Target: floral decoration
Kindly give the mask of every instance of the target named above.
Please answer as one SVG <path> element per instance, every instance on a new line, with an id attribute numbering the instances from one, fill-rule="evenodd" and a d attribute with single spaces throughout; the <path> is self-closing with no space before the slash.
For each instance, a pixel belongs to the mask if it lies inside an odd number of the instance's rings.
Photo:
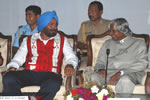
<path id="1" fill-rule="evenodd" d="M 95 83 L 90 83 L 88 84 L 87 84 L 83 86 L 77 87 L 67 91 L 64 95 L 66 98 L 66 100 L 107 100 L 108 97 L 114 97 L 115 95 L 111 88 L 109 87 L 106 88 L 104 85 L 100 86 L 99 86 Z"/>

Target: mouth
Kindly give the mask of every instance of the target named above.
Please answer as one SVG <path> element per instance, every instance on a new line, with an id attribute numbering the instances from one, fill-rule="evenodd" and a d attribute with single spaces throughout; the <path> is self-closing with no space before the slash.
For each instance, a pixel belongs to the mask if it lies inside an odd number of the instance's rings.
<path id="1" fill-rule="evenodd" d="M 49 33 L 58 32 L 58 30 L 56 29 L 52 29 L 48 30 Z"/>
<path id="2" fill-rule="evenodd" d="M 89 19 L 93 19 L 94 17 L 93 16 L 89 16 Z"/>
<path id="3" fill-rule="evenodd" d="M 56 29 L 48 29 L 44 31 L 45 35 L 49 37 L 53 37 L 57 34 L 58 30 Z"/>

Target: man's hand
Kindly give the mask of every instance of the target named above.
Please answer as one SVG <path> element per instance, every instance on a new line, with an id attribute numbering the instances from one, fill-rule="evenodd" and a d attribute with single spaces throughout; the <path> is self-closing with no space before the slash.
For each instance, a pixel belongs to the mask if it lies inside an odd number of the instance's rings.
<path id="1" fill-rule="evenodd" d="M 7 72 L 12 71 L 16 71 L 17 69 L 13 67 L 10 67 L 9 69 L 3 72 L 2 71 L 2 76 L 4 76 Z"/>
<path id="2" fill-rule="evenodd" d="M 106 76 L 105 70 L 104 69 L 100 69 L 97 73 L 101 76 L 103 77 L 101 78 L 105 78 Z"/>
<path id="3" fill-rule="evenodd" d="M 115 85 L 118 79 L 119 81 L 121 74 L 121 72 L 118 72 L 112 76 L 111 77 L 109 81 L 108 80 L 108 84 L 113 85 Z"/>
<path id="4" fill-rule="evenodd" d="M 75 74 L 75 70 L 71 64 L 67 64 L 69 65 L 66 65 L 64 72 L 65 76 L 68 76 L 66 77 L 71 76 Z"/>

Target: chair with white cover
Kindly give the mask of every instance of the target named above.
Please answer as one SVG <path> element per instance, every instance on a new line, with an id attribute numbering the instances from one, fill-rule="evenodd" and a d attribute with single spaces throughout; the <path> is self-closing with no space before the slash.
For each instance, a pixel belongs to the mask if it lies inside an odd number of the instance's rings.
<path id="1" fill-rule="evenodd" d="M 12 41 L 12 36 L 10 35 L 5 35 L 0 32 L 0 57 L 1 61 L 0 68 L 0 73 L 4 71 L 6 70 L 6 65 L 10 62 L 11 58 L 11 50 L 12 46 L 11 48 L 12 43 L 11 45 Z M 1 87 L 3 87 L 2 84 L 2 75 L 0 74 L 0 91 L 1 93 L 3 88 Z"/>
<path id="2" fill-rule="evenodd" d="M 57 93 L 55 97 L 55 100 L 60 100 L 61 98 L 61 100 L 65 97 L 62 95 L 66 92 L 65 91 L 71 88 L 75 85 L 75 76 L 70 76 L 72 77 L 63 77 L 63 84 L 60 89 Z M 75 35 L 68 35 L 61 31 L 59 31 L 59 33 L 65 35 L 63 36 L 67 37 L 70 43 L 73 48 L 73 50 L 75 53 L 76 55 L 77 53 L 77 36 Z M 34 93 L 38 92 L 38 91 L 40 88 L 40 86 L 27 86 L 23 88 L 21 88 L 21 90 L 22 92 L 27 93 Z M 64 72 L 65 62 L 64 60 L 63 63 L 62 68 L 63 66 L 62 73 L 62 77 L 64 75 L 63 70 Z M 19 39 L 19 43 L 20 45 L 22 41 L 24 37 L 25 37 L 27 36 L 23 36 Z"/>

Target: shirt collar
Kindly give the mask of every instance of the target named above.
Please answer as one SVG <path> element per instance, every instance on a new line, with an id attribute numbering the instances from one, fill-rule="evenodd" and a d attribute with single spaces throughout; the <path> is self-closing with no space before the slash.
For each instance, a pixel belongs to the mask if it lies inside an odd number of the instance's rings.
<path id="1" fill-rule="evenodd" d="M 128 36 L 119 41 L 119 43 L 123 44 L 124 43 L 128 42 L 130 37 Z"/>
<path id="2" fill-rule="evenodd" d="M 50 40 L 55 39 L 53 38 L 58 38 L 59 36 L 58 32 L 54 37 L 51 37 L 47 40 L 43 40 L 40 35 L 41 33 L 40 31 L 38 37 L 46 46 L 46 43 Z"/>
<path id="3" fill-rule="evenodd" d="M 121 40 L 120 39 L 120 43 L 124 43 L 125 42 L 125 38 Z"/>

